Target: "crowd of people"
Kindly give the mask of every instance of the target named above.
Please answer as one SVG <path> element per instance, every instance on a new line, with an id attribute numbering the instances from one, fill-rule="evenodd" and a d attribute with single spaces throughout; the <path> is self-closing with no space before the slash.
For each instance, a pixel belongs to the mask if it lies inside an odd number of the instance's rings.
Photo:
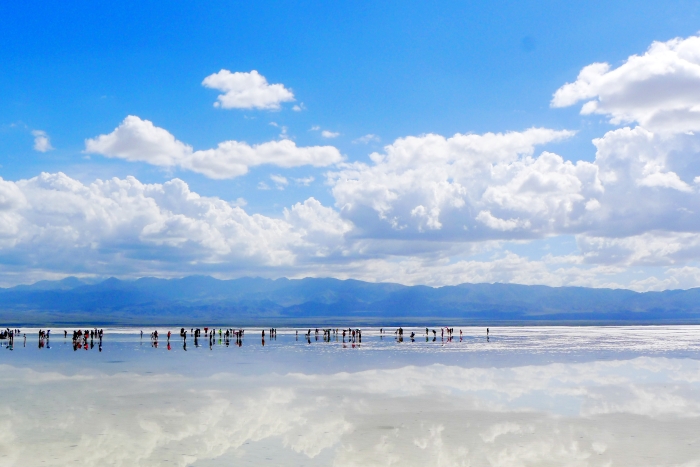
<path id="1" fill-rule="evenodd" d="M 208 327 L 198 328 L 190 328 L 189 332 L 182 326 L 179 335 L 184 350 L 187 350 L 188 334 L 192 338 L 195 348 L 208 343 L 210 348 L 216 343 L 216 337 L 218 332 L 219 344 L 227 346 L 233 344 L 239 347 L 243 345 L 244 329 L 222 328 L 217 329 Z M 312 340 L 327 342 L 335 341 L 344 343 L 349 342 L 354 347 L 362 343 L 362 330 L 358 328 L 317 328 L 313 331 L 310 327 L 302 337 L 311 345 Z M 72 335 L 72 343 L 74 351 L 81 349 L 93 349 L 96 344 L 101 353 L 104 330 L 94 328 L 73 330 Z M 6 329 L 0 332 L 0 341 L 6 341 L 5 346 L 11 350 L 14 346 L 15 337 L 22 335 L 19 329 Z M 38 333 L 38 348 L 50 348 L 51 329 L 40 329 Z M 440 327 L 441 341 L 452 342 L 455 336 L 455 329 L 451 327 Z M 264 347 L 266 337 L 270 340 L 277 340 L 277 328 L 270 328 L 261 330 L 261 340 Z M 426 343 L 430 341 L 431 333 L 433 342 L 437 341 L 437 331 L 426 327 L 424 335 Z M 402 326 L 394 330 L 394 339 L 398 342 L 404 342 L 404 330 Z M 156 329 L 150 335 L 151 345 L 157 348 L 161 337 Z M 167 331 L 166 338 L 167 349 L 171 350 L 171 331 Z M 412 343 L 418 338 L 415 331 L 411 331 L 408 338 Z M 385 338 L 385 329 L 380 327 L 379 334 L 381 340 Z M 459 329 L 459 342 L 463 340 L 463 331 Z M 299 330 L 295 330 L 295 339 L 299 341 Z M 486 340 L 490 341 L 489 331 L 487 327 L 486 332 Z M 64 338 L 67 338 L 68 331 L 64 329 Z M 142 340 L 144 331 L 139 331 Z M 23 340 L 26 347 L 26 333 Z"/>
<path id="2" fill-rule="evenodd" d="M 72 340 L 73 350 L 83 349 L 86 350 L 94 348 L 96 340 L 97 341 L 98 351 L 102 352 L 102 342 L 104 333 L 103 329 L 92 328 L 94 329 L 76 330 L 72 331 Z M 64 329 L 64 338 L 67 338 L 67 331 Z"/>

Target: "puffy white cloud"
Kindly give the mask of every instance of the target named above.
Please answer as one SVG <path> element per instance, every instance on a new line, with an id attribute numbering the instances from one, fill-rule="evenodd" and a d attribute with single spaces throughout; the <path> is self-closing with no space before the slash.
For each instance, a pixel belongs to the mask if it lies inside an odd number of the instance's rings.
<path id="1" fill-rule="evenodd" d="M 372 164 L 357 163 L 343 165 L 342 169 L 328 174 L 337 205 L 348 218 L 375 231 L 393 231 L 400 236 L 433 232 L 433 236 L 474 240 L 492 237 L 501 238 L 504 231 L 514 230 L 516 226 L 540 229 L 544 232 L 551 231 L 552 218 L 565 225 L 576 220 L 585 210 L 585 203 L 601 192 L 594 165 L 583 162 L 572 164 L 551 153 L 545 153 L 536 158 L 531 157 L 535 146 L 569 137 L 573 132 L 534 128 L 522 132 L 458 135 L 448 138 L 434 134 L 399 139 L 384 148 L 384 154 L 372 153 Z M 523 217 L 522 221 L 510 220 Z"/>
<path id="2" fill-rule="evenodd" d="M 324 130 L 321 132 L 321 136 L 324 138 L 330 139 L 338 137 L 341 134 L 338 132 L 333 132 L 328 130 Z"/>
<path id="3" fill-rule="evenodd" d="M 293 141 L 286 139 L 254 145 L 232 140 L 219 143 L 217 147 L 212 149 L 194 151 L 192 147 L 178 140 L 166 130 L 136 116 L 128 116 L 113 132 L 85 141 L 86 152 L 133 161 L 140 161 L 163 167 L 178 167 L 200 173 L 214 179 L 222 179 L 233 178 L 247 173 L 249 167 L 268 164 L 286 168 L 307 165 L 319 167 L 333 164 L 342 160 L 341 154 L 335 147 L 327 146 L 297 147 Z"/>
<path id="4" fill-rule="evenodd" d="M 173 135 L 163 128 L 157 127 L 150 121 L 131 115 L 126 117 L 120 125 L 113 131 L 85 141 L 85 152 L 134 161 L 146 162 L 153 165 L 168 167 L 182 165 L 186 159 L 192 155 L 194 148 L 177 140 Z"/>
<path id="5" fill-rule="evenodd" d="M 243 109 L 254 109 L 278 110 L 282 102 L 294 101 L 294 94 L 282 84 L 268 84 L 267 79 L 255 70 L 248 72 L 238 72 L 232 73 L 228 70 L 223 69 L 216 73 L 208 76 L 202 81 L 203 86 L 224 92 L 218 96 L 214 106 L 226 109 L 236 108 Z M 302 110 L 303 103 L 298 110 Z"/>
<path id="6" fill-rule="evenodd" d="M 651 131 L 669 132 L 700 131 L 700 37 L 692 36 L 685 39 L 678 38 L 665 42 L 654 42 L 644 55 L 632 55 L 621 65 L 613 70 L 608 63 L 596 63 L 583 67 L 575 82 L 566 84 L 556 91 L 551 102 L 552 107 L 566 107 L 581 101 L 586 101 L 581 110 L 582 114 L 601 114 L 610 116 L 611 122 L 616 124 L 637 122 Z"/>
<path id="7" fill-rule="evenodd" d="M 50 139 L 46 132 L 42 130 L 34 130 L 31 132 L 34 137 L 34 150 L 41 152 L 46 152 L 54 149 L 50 143 Z"/>
<path id="8" fill-rule="evenodd" d="M 0 253 L 4 271 L 36 269 L 51 272 L 130 275 L 154 272 L 159 275 L 190 273 L 198 270 L 214 272 L 257 271 L 276 267 L 293 270 L 306 254 L 316 258 L 343 248 L 343 236 L 352 226 L 330 208 L 325 208 L 312 198 L 284 212 L 285 219 L 246 213 L 238 204 L 201 196 L 191 191 L 183 181 L 175 179 L 163 184 L 143 184 L 134 178 L 102 180 L 86 185 L 61 173 L 44 174 L 31 179 L 14 182 L 0 180 Z"/>

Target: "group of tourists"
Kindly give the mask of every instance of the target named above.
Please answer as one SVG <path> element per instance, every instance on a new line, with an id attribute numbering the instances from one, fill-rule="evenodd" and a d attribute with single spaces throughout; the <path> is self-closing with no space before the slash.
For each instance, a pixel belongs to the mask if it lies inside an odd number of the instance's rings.
<path id="1" fill-rule="evenodd" d="M 16 335 L 20 335 L 20 330 L 18 329 L 14 329 L 6 328 L 5 330 L 1 331 L 0 332 L 0 340 L 10 340 L 12 341 Z"/>
<path id="2" fill-rule="evenodd" d="M 340 328 L 322 328 L 324 329 L 315 328 L 315 340 L 318 341 L 320 332 L 322 333 L 322 338 L 324 342 L 330 342 L 334 336 L 337 340 L 341 333 Z M 348 340 L 354 342 L 361 342 L 361 330 L 348 328 L 342 330 L 342 337 L 344 343 L 347 335 Z M 304 337 L 310 344 L 312 331 L 313 330 L 308 329 L 308 330 Z M 298 329 L 296 332 L 296 338 L 298 341 Z"/>
<path id="3" fill-rule="evenodd" d="M 73 330 L 72 335 L 72 340 L 73 350 L 83 349 L 86 350 L 94 348 L 96 339 L 99 352 L 102 352 L 102 342 L 104 333 L 103 329 L 92 328 L 94 329 L 77 330 Z M 67 338 L 67 330 L 64 330 L 64 339 Z"/>
<path id="4" fill-rule="evenodd" d="M 20 329 L 13 329 L 7 328 L 0 332 L 0 341 L 4 341 L 4 345 L 7 349 L 12 350 L 14 349 L 14 342 L 15 336 L 20 336 L 21 334 Z M 26 333 L 24 338 L 25 346 L 26 344 Z"/>
<path id="5" fill-rule="evenodd" d="M 215 342 L 217 331 L 215 328 L 204 327 L 202 328 L 191 328 L 188 333 L 193 339 L 195 347 L 201 346 L 201 339 L 208 339 L 210 349 Z M 237 329 L 230 328 L 226 329 L 220 328 L 218 331 L 219 341 L 227 346 L 231 345 L 231 340 L 234 339 L 237 346 L 242 346 L 242 341 L 244 333 L 244 329 Z M 183 350 L 187 351 L 187 343 L 188 331 L 183 327 L 179 331 L 179 336 L 182 340 Z M 157 329 L 150 334 L 151 345 L 156 348 L 159 346 L 159 336 Z M 172 335 L 171 331 L 167 331 L 167 349 L 171 350 L 170 340 Z M 270 332 L 276 337 L 276 328 Z M 141 340 L 143 338 L 143 331 L 140 331 Z M 264 330 L 263 332 L 263 341 L 264 339 Z"/>

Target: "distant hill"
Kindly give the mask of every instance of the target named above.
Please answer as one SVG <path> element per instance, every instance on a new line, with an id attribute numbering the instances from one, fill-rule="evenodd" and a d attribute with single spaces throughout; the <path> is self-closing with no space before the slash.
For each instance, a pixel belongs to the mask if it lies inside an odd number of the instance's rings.
<path id="1" fill-rule="evenodd" d="M 180 279 L 143 278 L 131 282 L 111 278 L 98 283 L 88 283 L 73 277 L 57 281 L 42 281 L 32 285 L 0 289 L 0 326 L 38 324 L 113 324 L 266 325 L 380 324 L 417 324 L 436 325 L 443 322 L 457 324 L 592 324 L 596 323 L 623 324 L 700 323 L 700 289 L 639 293 L 627 290 L 516 285 L 512 284 L 465 284 L 438 288 L 347 280 L 307 278 L 298 280 L 251 278 L 220 280 L 205 276 L 193 276 Z"/>

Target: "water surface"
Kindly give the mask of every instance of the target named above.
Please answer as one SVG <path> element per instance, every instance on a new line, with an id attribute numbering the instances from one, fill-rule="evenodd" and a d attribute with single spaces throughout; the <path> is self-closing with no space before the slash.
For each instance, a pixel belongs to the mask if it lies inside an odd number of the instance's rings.
<path id="1" fill-rule="evenodd" d="M 279 329 L 277 339 L 261 341 L 261 329 L 247 329 L 241 347 L 218 337 L 213 341 L 171 338 L 169 349 L 162 328 L 158 346 L 152 345 L 147 328 L 142 339 L 138 329 L 105 329 L 104 343 L 76 349 L 57 327 L 41 349 L 34 329 L 26 330 L 27 340 L 17 339 L 12 349 L 0 348 L 0 465 L 144 465 L 205 466 L 232 465 L 435 465 L 439 466 L 642 465 L 700 465 L 700 326 L 662 327 L 524 327 L 492 328 L 488 341 L 483 328 L 458 328 L 453 339 L 425 337 L 425 329 L 406 328 L 403 342 L 397 342 L 391 329 L 382 338 L 377 329 L 364 329 L 361 343 L 311 336 L 309 344 L 303 330 Z"/>

